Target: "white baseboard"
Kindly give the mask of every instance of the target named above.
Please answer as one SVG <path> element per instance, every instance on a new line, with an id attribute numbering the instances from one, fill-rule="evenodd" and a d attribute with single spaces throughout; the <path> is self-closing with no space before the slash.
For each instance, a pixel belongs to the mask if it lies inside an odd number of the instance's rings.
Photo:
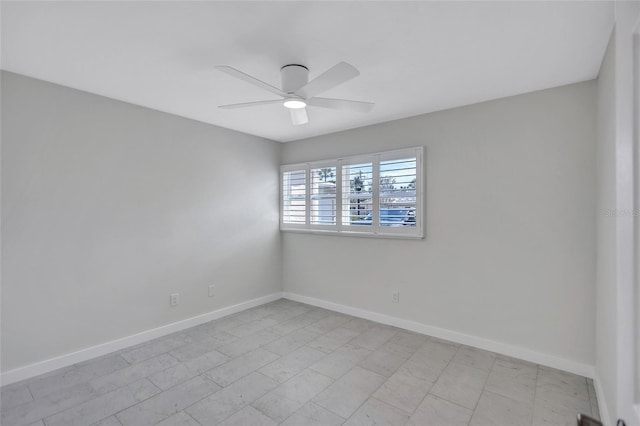
<path id="1" fill-rule="evenodd" d="M 46 360 L 4 372 L 0 376 L 0 384 L 5 385 L 17 382 L 64 367 L 78 363 L 157 338 L 217 319 L 235 313 L 282 298 L 282 293 L 277 292 L 268 295 L 206 313 L 115 340 L 104 343 Z"/>
<path id="2" fill-rule="evenodd" d="M 594 375 L 593 379 L 596 392 L 597 401 L 600 414 L 600 419 L 604 426 L 610 426 L 610 417 L 606 399 L 602 387 L 599 375 L 598 374 L 594 367 Z"/>
<path id="3" fill-rule="evenodd" d="M 451 341 L 483 349 L 588 377 L 593 378 L 602 419 L 608 420 L 608 411 L 600 383 L 593 366 L 569 360 L 559 357 L 508 344 L 416 322 L 328 301 L 287 292 L 271 294 L 149 330 L 39 362 L 4 372 L 0 375 L 0 384 L 5 385 L 13 383 L 129 347 L 235 313 L 273 301 L 284 298 L 397 327 Z"/>
<path id="4" fill-rule="evenodd" d="M 549 367 L 559 369 L 586 377 L 593 378 L 595 370 L 593 366 L 586 364 L 512 345 L 429 325 L 357 308 L 293 293 L 283 292 L 282 297 L 295 301 L 312 305 L 404 329 L 458 343 L 498 353 Z"/>

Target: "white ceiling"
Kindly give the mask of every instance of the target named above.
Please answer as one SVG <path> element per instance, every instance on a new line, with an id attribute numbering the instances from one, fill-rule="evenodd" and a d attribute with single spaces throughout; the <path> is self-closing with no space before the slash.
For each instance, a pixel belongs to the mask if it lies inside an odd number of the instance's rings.
<path id="1" fill-rule="evenodd" d="M 581 1 L 565 2 L 384 2 L 2 2 L 2 69 L 278 141 L 289 141 L 512 95 L 583 81 L 596 78 L 613 23 L 612 2 Z M 221 110 L 217 105 L 275 98 L 270 94 L 213 69 L 215 65 L 230 65 L 279 87 L 281 66 L 292 62 L 308 66 L 311 79 L 342 60 L 351 63 L 362 72 L 359 77 L 322 94 L 323 96 L 376 102 L 376 107 L 368 115 L 309 107 L 310 124 L 293 128 L 287 110 L 275 104 L 247 109 Z"/>

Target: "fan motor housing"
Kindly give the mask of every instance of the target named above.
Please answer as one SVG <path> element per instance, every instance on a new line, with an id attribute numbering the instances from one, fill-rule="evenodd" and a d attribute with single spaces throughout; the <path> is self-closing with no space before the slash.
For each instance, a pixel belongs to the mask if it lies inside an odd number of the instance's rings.
<path id="1" fill-rule="evenodd" d="M 282 67 L 281 70 L 281 76 L 282 90 L 290 94 L 294 93 L 297 90 L 308 83 L 308 68 L 302 65 L 296 64 L 290 64 Z"/>

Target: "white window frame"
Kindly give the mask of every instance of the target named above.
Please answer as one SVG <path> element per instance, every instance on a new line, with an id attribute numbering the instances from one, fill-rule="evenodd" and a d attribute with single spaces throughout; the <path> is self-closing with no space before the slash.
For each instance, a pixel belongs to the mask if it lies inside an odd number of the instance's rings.
<path id="1" fill-rule="evenodd" d="M 285 165 L 280 167 L 280 231 L 286 231 L 334 235 L 391 238 L 398 238 L 419 239 L 424 238 L 424 211 L 425 207 L 424 196 L 423 146 L 411 148 L 311 162 Z M 379 227 L 380 209 L 380 162 L 390 160 L 416 157 L 416 204 L 415 211 L 416 225 L 409 227 Z M 372 163 L 372 226 L 365 226 L 343 225 L 343 187 L 342 176 L 343 166 L 364 163 Z M 310 170 L 325 167 L 336 167 L 336 209 L 335 224 L 311 224 L 310 220 L 311 194 L 311 186 L 312 178 Z M 306 175 L 305 184 L 306 207 L 305 224 L 284 223 L 283 216 L 284 212 L 283 208 L 284 198 L 283 178 L 284 172 L 305 170 Z"/>

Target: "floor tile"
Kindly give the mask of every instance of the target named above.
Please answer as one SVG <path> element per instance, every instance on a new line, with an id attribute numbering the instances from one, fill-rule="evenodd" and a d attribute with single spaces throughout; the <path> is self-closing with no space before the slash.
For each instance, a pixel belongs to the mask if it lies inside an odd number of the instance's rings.
<path id="1" fill-rule="evenodd" d="M 155 426 L 202 426 L 197 422 L 193 418 L 183 411 L 177 413 L 156 424 Z"/>
<path id="2" fill-rule="evenodd" d="M 252 373 L 247 376 L 196 403 L 185 410 L 187 413 L 202 425 L 216 425 L 242 409 L 277 386 L 276 382 L 259 373 Z"/>
<path id="3" fill-rule="evenodd" d="M 344 418 L 350 417 L 364 401 L 380 387 L 385 380 L 383 376 L 359 367 L 355 367 L 313 399 L 313 402 Z"/>
<path id="4" fill-rule="evenodd" d="M 282 336 L 271 331 L 267 330 L 262 330 L 259 332 L 254 334 L 234 341 L 219 347 L 216 350 L 230 357 L 235 357 L 243 355 L 275 340 L 279 339 Z"/>
<path id="5" fill-rule="evenodd" d="M 372 321 L 360 318 L 354 318 L 349 321 L 343 324 L 342 327 L 356 332 L 359 334 L 378 324 Z"/>
<path id="6" fill-rule="evenodd" d="M 264 344 L 264 349 L 279 355 L 285 355 L 301 347 L 315 339 L 320 335 L 319 333 L 305 329 L 300 329 L 284 336 L 265 345 Z"/>
<path id="7" fill-rule="evenodd" d="M 591 406 L 586 378 L 566 372 L 545 367 L 538 367 L 538 375 L 534 405 L 534 424 L 561 424 L 575 418 L 578 412 L 591 415 Z"/>
<path id="8" fill-rule="evenodd" d="M 209 323 L 204 323 L 184 330 L 185 333 L 196 341 L 203 338 L 210 338 L 209 332 L 210 334 Z"/>
<path id="9" fill-rule="evenodd" d="M 91 425 L 92 426 L 123 426 L 115 416 L 111 416 Z"/>
<path id="10" fill-rule="evenodd" d="M 306 404 L 299 410 L 282 423 L 281 426 L 339 426 L 344 423 L 345 419 L 312 402 Z"/>
<path id="11" fill-rule="evenodd" d="M 244 311 L 238 313 L 234 315 L 235 318 L 246 323 L 247 323 L 259 320 L 273 314 L 275 312 L 267 305 L 264 305 L 248 309 Z"/>
<path id="12" fill-rule="evenodd" d="M 565 395 L 569 397 L 589 401 L 589 396 L 587 386 L 586 378 L 562 371 L 546 367 L 540 366 L 538 372 L 537 388 L 546 394 Z"/>
<path id="13" fill-rule="evenodd" d="M 392 352 L 382 349 L 377 349 L 361 361 L 358 365 L 369 370 L 377 373 L 386 377 L 390 376 L 405 362 L 408 355 L 402 356 Z"/>
<path id="14" fill-rule="evenodd" d="M 36 400 L 21 404 L 6 410 L 3 409 L 0 414 L 0 423 L 4 426 L 21 426 L 28 425 L 38 420 L 60 412 L 94 398 L 98 395 L 87 383 L 81 383 L 46 395 Z"/>
<path id="15" fill-rule="evenodd" d="M 105 356 L 66 368 L 52 374 L 48 375 L 41 379 L 36 379 L 29 382 L 29 388 L 34 398 L 38 399 L 44 396 L 76 384 L 83 383 L 96 377 L 110 373 L 126 367 L 130 364 L 122 358 L 118 353 Z"/>
<path id="16" fill-rule="evenodd" d="M 223 364 L 229 360 L 228 357 L 216 351 L 212 351 L 184 363 L 180 363 L 165 370 L 153 374 L 148 377 L 153 383 L 161 389 L 165 390 L 194 377 L 214 368 L 219 365 Z"/>
<path id="17" fill-rule="evenodd" d="M 576 417 L 578 413 L 583 411 L 579 409 L 572 409 L 565 406 L 553 405 L 537 399 L 534 404 L 533 418 L 532 425 L 535 426 L 562 426 L 575 425 L 576 421 Z"/>
<path id="18" fill-rule="evenodd" d="M 277 355 L 262 349 L 256 349 L 254 351 L 233 359 L 226 363 L 212 369 L 205 375 L 216 383 L 222 386 L 227 386 L 235 381 L 268 364 L 280 357 Z"/>
<path id="19" fill-rule="evenodd" d="M 377 399 L 390 404 L 408 413 L 413 413 L 421 403 L 433 385 L 433 382 L 417 378 L 409 374 L 405 371 L 398 371 L 388 379 L 382 385 L 373 395 Z"/>
<path id="20" fill-rule="evenodd" d="M 261 368 L 258 371 L 282 384 L 325 356 L 325 353 L 306 346 L 293 351 L 289 354 L 284 356 Z"/>
<path id="21" fill-rule="evenodd" d="M 333 380 L 312 370 L 306 370 L 285 383 L 280 385 L 262 397 L 252 403 L 252 406 L 279 423 L 285 420 L 333 382 Z"/>
<path id="22" fill-rule="evenodd" d="M 533 407 L 532 403 L 528 403 L 517 401 L 489 391 L 483 391 L 482 395 L 471 419 L 470 426 L 493 426 L 498 425 L 521 426 L 527 426 L 531 425 L 532 419 Z"/>
<path id="23" fill-rule="evenodd" d="M 467 426 L 471 418 L 473 411 L 432 395 L 427 395 L 423 402 L 409 420 L 406 426 Z"/>
<path id="24" fill-rule="evenodd" d="M 310 330 L 316 332 L 320 334 L 324 334 L 340 326 L 345 323 L 349 322 L 350 318 L 345 315 L 339 314 L 332 314 L 320 320 L 319 320 L 307 327 Z"/>
<path id="25" fill-rule="evenodd" d="M 46 426 L 68 426 L 89 425 L 112 415 L 152 396 L 160 392 L 149 380 L 143 379 L 139 381 L 105 394 L 45 419 Z"/>
<path id="26" fill-rule="evenodd" d="M 411 355 L 414 353 L 425 344 L 428 338 L 426 336 L 416 333 L 405 331 L 398 331 L 387 343 L 391 345 L 396 345 L 402 347 Z"/>
<path id="27" fill-rule="evenodd" d="M 300 317 L 302 315 L 311 311 L 312 311 L 312 307 L 306 305 L 301 306 L 297 306 L 286 309 L 281 309 L 269 316 L 270 319 L 274 319 L 280 323 L 285 322 L 291 319 Z M 317 320 L 317 318 L 313 318 L 311 319 Z"/>
<path id="28" fill-rule="evenodd" d="M 264 318 L 258 320 L 252 321 L 238 326 L 227 331 L 231 334 L 240 337 L 245 337 L 255 333 L 256 332 L 267 328 L 275 325 L 278 323 L 275 319 Z"/>
<path id="29" fill-rule="evenodd" d="M 252 406 L 261 413 L 279 423 L 297 411 L 301 406 L 301 404 L 293 400 L 288 399 L 272 393 L 272 391 L 253 402 Z"/>
<path id="30" fill-rule="evenodd" d="M 446 366 L 446 364 L 423 362 L 417 362 L 409 359 L 400 366 L 396 372 L 405 375 L 414 377 L 418 379 L 433 383 L 436 381 Z"/>
<path id="31" fill-rule="evenodd" d="M 23 383 L 19 384 L 11 385 L 3 387 L 0 392 L 0 410 L 6 410 L 19 405 L 29 402 L 33 400 L 31 393 L 27 385 Z"/>
<path id="32" fill-rule="evenodd" d="M 431 338 L 423 345 L 409 358 L 410 360 L 429 367 L 435 370 L 443 371 L 455 355 L 459 346 Z"/>
<path id="33" fill-rule="evenodd" d="M 474 409 L 479 399 L 486 380 L 488 375 L 488 371 L 465 365 L 457 364 L 452 363 L 445 369 L 436 382 L 431 391 L 433 394 L 449 401 L 470 409 Z"/>
<path id="34" fill-rule="evenodd" d="M 305 327 L 314 323 L 318 320 L 317 319 L 306 314 L 302 314 L 300 315 L 286 320 L 268 328 L 268 330 L 277 334 L 281 335 L 285 335 Z"/>
<path id="35" fill-rule="evenodd" d="M 496 354 L 491 352 L 480 349 L 467 346 L 461 346 L 456 353 L 452 361 L 450 362 L 465 365 L 488 371 L 490 371 L 496 358 Z"/>
<path id="36" fill-rule="evenodd" d="M 326 353 L 331 353 L 360 334 L 359 332 L 339 327 L 319 337 L 308 344 L 308 346 Z"/>
<path id="37" fill-rule="evenodd" d="M 225 344 L 229 343 L 238 339 L 238 337 L 231 334 L 227 332 L 222 330 L 218 330 L 214 329 L 214 330 L 209 331 L 209 336 L 213 339 L 219 344 L 218 347 L 224 344 Z"/>
<path id="38" fill-rule="evenodd" d="M 147 343 L 138 346 L 132 349 L 123 351 L 120 353 L 123 358 L 130 363 L 137 363 L 170 351 L 183 345 L 191 344 L 194 340 L 185 334 L 174 334 L 168 336 L 153 340 Z"/>
<path id="39" fill-rule="evenodd" d="M 151 426 L 173 415 L 209 395 L 221 389 L 218 385 L 198 375 L 197 377 L 173 387 L 121 412 L 117 416 L 121 423 L 125 426 Z"/>
<path id="40" fill-rule="evenodd" d="M 409 415 L 401 410 L 374 398 L 370 398 L 343 424 L 346 426 L 371 426 L 376 425 L 385 426 L 392 426 L 403 425 L 409 420 Z"/>
<path id="41" fill-rule="evenodd" d="M 122 356 L 117 352 L 113 352 L 108 354 L 107 354 L 90 359 L 74 364 L 74 367 L 79 371 L 83 371 L 89 373 L 89 377 L 97 375 L 106 374 L 127 365 L 122 362 Z M 45 375 L 49 377 L 56 374 L 54 373 Z M 33 398 L 38 398 L 35 394 Z"/>
<path id="42" fill-rule="evenodd" d="M 497 359 L 489 376 L 486 383 L 485 388 L 490 391 L 506 397 L 533 405 L 535 393 L 537 376 L 537 368 L 532 365 L 518 363 Z"/>
<path id="43" fill-rule="evenodd" d="M 350 344 L 373 350 L 377 349 L 392 338 L 397 332 L 397 330 L 391 327 L 381 325 L 377 325 L 362 333 L 351 341 Z"/>
<path id="44" fill-rule="evenodd" d="M 228 316 L 217 320 L 206 323 L 206 328 L 210 334 L 216 333 L 222 331 L 227 332 L 231 329 L 243 324 L 243 322 L 236 318 L 232 316 Z"/>
<path id="45" fill-rule="evenodd" d="M 239 338 L 231 336 L 232 338 L 224 340 L 220 340 L 212 337 L 206 337 L 198 338 L 197 342 L 179 347 L 170 351 L 169 354 L 182 362 L 190 360 L 217 349 L 218 348 L 234 341 Z"/>
<path id="46" fill-rule="evenodd" d="M 538 366 L 537 364 L 521 359 L 508 356 L 501 354 L 496 354 L 496 360 L 499 360 L 512 363 L 515 364 L 519 364 L 531 367 L 537 368 Z"/>
<path id="47" fill-rule="evenodd" d="M 315 370 L 325 375 L 335 379 L 339 378 L 369 355 L 372 351 L 368 349 L 347 344 L 313 364 L 310 368 Z"/>
<path id="48" fill-rule="evenodd" d="M 278 423 L 263 414 L 259 411 L 250 406 L 247 406 L 221 423 L 220 426 L 276 426 Z"/>
<path id="49" fill-rule="evenodd" d="M 102 376 L 90 380 L 89 383 L 97 393 L 105 393 L 146 377 L 156 372 L 164 370 L 179 363 L 174 357 L 168 354 L 162 354 L 155 357 Z"/>
<path id="50" fill-rule="evenodd" d="M 320 308 L 316 307 L 307 312 L 306 315 L 316 320 L 317 321 L 327 317 L 335 313 L 334 311 L 326 310 L 328 309 Z"/>

